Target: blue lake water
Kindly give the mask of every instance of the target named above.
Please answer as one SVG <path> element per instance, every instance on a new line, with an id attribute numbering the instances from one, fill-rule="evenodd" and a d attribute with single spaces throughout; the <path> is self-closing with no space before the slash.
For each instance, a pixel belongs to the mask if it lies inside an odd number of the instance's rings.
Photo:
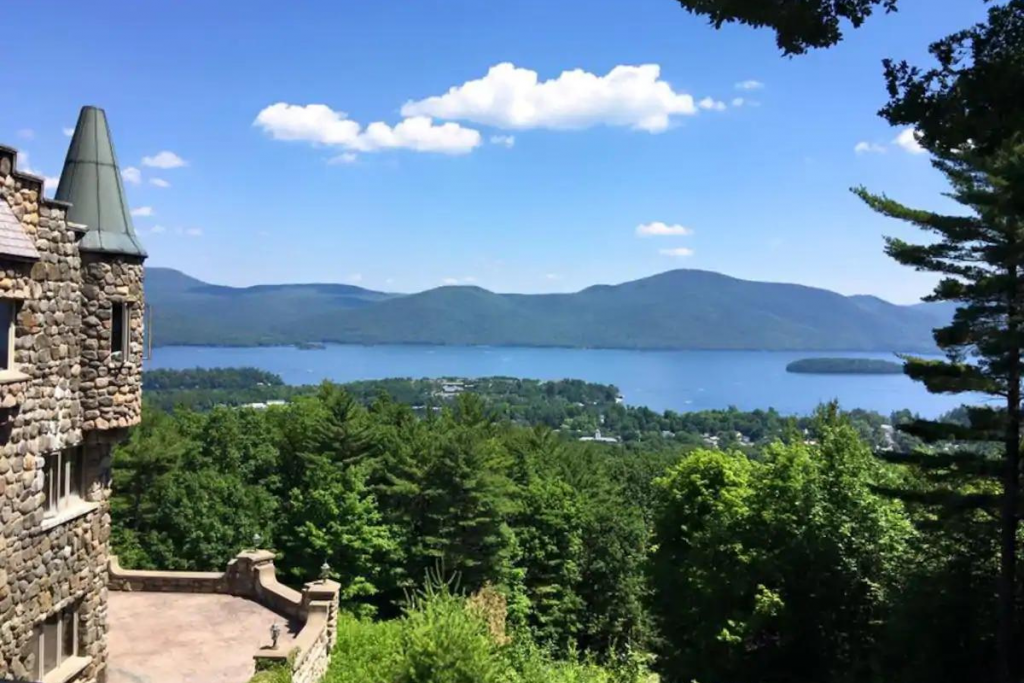
<path id="1" fill-rule="evenodd" d="M 395 377 L 480 377 L 497 375 L 539 379 L 573 378 L 619 386 L 628 404 L 647 406 L 655 410 L 691 411 L 735 406 L 744 410 L 772 407 L 785 414 L 806 414 L 822 402 L 837 398 L 843 407 L 871 409 L 885 414 L 904 407 L 931 418 L 963 403 L 963 398 L 933 395 L 903 375 L 815 375 L 787 373 L 785 367 L 790 361 L 814 356 L 837 356 L 897 360 L 892 354 L 723 351 L 649 351 L 495 347 L 388 346 L 328 345 L 325 350 L 301 350 L 291 347 L 230 348 L 226 347 L 163 347 L 154 349 L 154 357 L 147 368 L 172 368 L 253 366 L 278 374 L 289 384 L 309 384 L 328 379 L 338 382 Z"/>

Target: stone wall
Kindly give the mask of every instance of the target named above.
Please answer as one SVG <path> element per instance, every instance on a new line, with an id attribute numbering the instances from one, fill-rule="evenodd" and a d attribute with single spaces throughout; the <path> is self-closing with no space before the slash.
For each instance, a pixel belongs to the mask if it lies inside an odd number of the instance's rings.
<path id="1" fill-rule="evenodd" d="M 0 678 L 26 676 L 32 665 L 24 657 L 34 626 L 67 604 L 79 604 L 80 652 L 92 658 L 76 680 L 94 683 L 105 665 L 107 553 L 109 518 L 105 481 L 100 476 L 103 460 L 109 457 L 109 445 L 97 444 L 86 451 L 86 502 L 68 519 L 44 520 L 44 468 L 55 453 L 83 443 L 83 413 L 79 399 L 81 303 L 81 260 L 76 246 L 81 233 L 65 220 L 67 205 L 43 199 L 40 179 L 17 172 L 14 151 L 0 147 L 0 201 L 6 202 L 41 255 L 37 262 L 19 262 L 0 256 L 0 298 L 17 301 L 13 371 L 0 381 L 0 661 Z"/>
<path id="2" fill-rule="evenodd" d="M 82 289 L 82 366 L 79 390 L 84 413 L 83 430 L 97 429 L 125 428 L 138 423 L 141 418 L 141 368 L 144 348 L 143 266 L 138 258 L 82 253 L 83 284 Z M 127 353 L 120 359 L 111 356 L 111 325 L 113 306 L 122 303 L 129 303 L 129 343 Z"/>

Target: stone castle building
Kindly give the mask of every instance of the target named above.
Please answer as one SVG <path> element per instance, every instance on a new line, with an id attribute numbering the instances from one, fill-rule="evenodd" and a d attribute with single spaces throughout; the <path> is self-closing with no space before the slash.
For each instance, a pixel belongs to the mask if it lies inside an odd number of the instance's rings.
<path id="1" fill-rule="evenodd" d="M 54 200 L 43 198 L 42 179 L 18 171 L 16 150 L 0 147 L 0 428 L 0 680 L 99 683 L 106 679 L 106 652 L 110 466 L 112 449 L 140 419 L 144 305 L 142 275 L 146 252 L 136 237 L 104 111 L 88 106 L 80 114 Z"/>

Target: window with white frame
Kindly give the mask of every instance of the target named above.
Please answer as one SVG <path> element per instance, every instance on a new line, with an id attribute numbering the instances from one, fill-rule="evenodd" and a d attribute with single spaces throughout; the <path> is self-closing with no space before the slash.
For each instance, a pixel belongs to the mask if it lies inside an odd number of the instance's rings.
<path id="1" fill-rule="evenodd" d="M 113 302 L 112 307 L 111 336 L 110 340 L 111 350 L 111 356 L 116 359 L 122 359 L 126 357 L 129 349 L 130 307 L 130 303 L 126 302 Z"/>
<path id="2" fill-rule="evenodd" d="M 79 656 L 79 624 L 78 603 L 73 603 L 45 619 L 42 623 L 35 627 L 25 655 L 25 660 L 30 666 L 36 680 L 43 680 L 45 676 L 62 665 L 66 660 Z"/>
<path id="3" fill-rule="evenodd" d="M 10 300 L 0 300 L 0 372 L 14 370 L 13 355 L 14 357 L 15 323 L 17 308 L 15 302 Z"/>
<path id="4" fill-rule="evenodd" d="M 81 447 L 76 447 L 46 455 L 44 470 L 46 502 L 45 511 L 46 516 L 53 516 L 65 511 L 82 501 L 84 496 L 83 467 L 83 453 Z"/>

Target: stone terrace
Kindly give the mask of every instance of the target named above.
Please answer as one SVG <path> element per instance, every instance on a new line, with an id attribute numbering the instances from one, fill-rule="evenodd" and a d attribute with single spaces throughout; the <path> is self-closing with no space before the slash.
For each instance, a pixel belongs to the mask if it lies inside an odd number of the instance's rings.
<path id="1" fill-rule="evenodd" d="M 261 646 L 270 645 L 270 626 L 277 622 L 281 627 L 279 646 L 291 648 L 298 626 L 257 603 L 241 597 L 213 594 L 130 592 L 110 592 L 108 608 L 108 683 L 242 683 L 250 678 L 254 671 L 253 653 Z"/>

